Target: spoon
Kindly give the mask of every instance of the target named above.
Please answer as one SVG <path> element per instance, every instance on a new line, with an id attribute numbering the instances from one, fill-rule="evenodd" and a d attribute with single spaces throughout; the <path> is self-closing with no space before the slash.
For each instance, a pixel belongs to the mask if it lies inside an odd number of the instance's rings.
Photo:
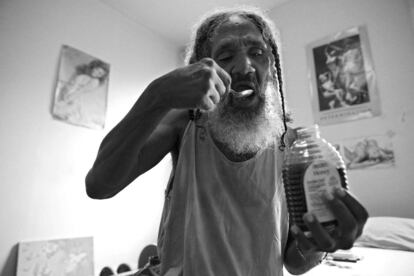
<path id="1" fill-rule="evenodd" d="M 248 89 L 246 90 L 245 90 L 238 92 L 234 91 L 236 90 L 231 90 L 229 91 L 234 97 L 239 98 L 247 97 L 251 95 L 254 91 L 252 89 Z"/>

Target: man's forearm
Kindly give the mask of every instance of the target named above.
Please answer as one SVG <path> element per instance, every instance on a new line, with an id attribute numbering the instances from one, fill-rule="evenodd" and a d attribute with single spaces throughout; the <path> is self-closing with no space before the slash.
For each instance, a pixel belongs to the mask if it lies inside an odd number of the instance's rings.
<path id="1" fill-rule="evenodd" d="M 288 271 L 292 274 L 297 275 L 302 274 L 319 264 L 323 258 L 326 253 L 322 252 L 303 252 L 298 248 L 294 239 L 289 239 L 287 245 L 285 252 L 284 261 L 285 266 Z"/>
<path id="2" fill-rule="evenodd" d="M 87 194 L 94 198 L 107 198 L 118 192 L 126 186 L 135 175 L 139 153 L 147 140 L 163 118 L 168 113 L 169 108 L 159 102 L 157 90 L 151 84 L 142 94 L 138 100 L 129 112 L 115 128 L 111 130 L 101 143 L 96 161 L 86 177 Z"/>

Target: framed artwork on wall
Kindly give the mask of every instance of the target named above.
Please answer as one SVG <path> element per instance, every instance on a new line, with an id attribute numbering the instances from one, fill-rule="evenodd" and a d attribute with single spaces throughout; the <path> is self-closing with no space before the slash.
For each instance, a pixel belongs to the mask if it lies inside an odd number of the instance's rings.
<path id="1" fill-rule="evenodd" d="M 47 240 L 20 242 L 18 246 L 18 250 L 17 271 L 16 276 L 58 275 L 67 276 L 90 276 L 94 274 L 93 237 L 78 237 L 74 238 Z"/>
<path id="2" fill-rule="evenodd" d="M 322 125 L 326 125 L 372 117 L 377 116 L 381 114 L 379 97 L 376 85 L 376 80 L 365 26 L 358 26 L 337 33 L 316 41 L 308 45 L 306 50 L 307 54 L 311 89 L 312 107 L 315 123 Z"/>
<path id="3" fill-rule="evenodd" d="M 362 137 L 354 137 L 343 140 L 336 143 L 336 148 L 341 154 L 346 165 L 347 170 L 362 169 L 382 169 L 395 167 L 396 162 L 392 139 L 393 134 L 388 133 L 383 135 L 373 135 Z"/>
<path id="4" fill-rule="evenodd" d="M 52 110 L 52 114 L 55 118 L 71 124 L 91 128 L 104 128 L 107 102 L 107 92 L 110 67 L 108 63 L 67 45 L 63 45 L 61 51 L 58 75 L 56 84 Z"/>

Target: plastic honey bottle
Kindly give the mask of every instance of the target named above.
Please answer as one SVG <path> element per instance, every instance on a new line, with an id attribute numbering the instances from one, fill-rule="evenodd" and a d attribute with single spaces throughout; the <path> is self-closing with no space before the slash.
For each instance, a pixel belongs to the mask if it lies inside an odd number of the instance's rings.
<path id="1" fill-rule="evenodd" d="M 337 222 L 332 213 L 326 205 L 322 195 L 326 192 L 331 193 L 337 187 L 348 189 L 347 180 L 344 162 L 337 150 L 329 143 L 324 139 L 320 138 L 319 126 L 315 125 L 310 127 L 297 129 L 298 138 L 286 152 L 282 172 L 284 185 L 290 221 L 298 226 L 305 234 L 309 234 L 309 230 L 303 220 L 303 215 L 307 212 L 312 212 L 323 226 L 330 232 L 335 229 Z"/>

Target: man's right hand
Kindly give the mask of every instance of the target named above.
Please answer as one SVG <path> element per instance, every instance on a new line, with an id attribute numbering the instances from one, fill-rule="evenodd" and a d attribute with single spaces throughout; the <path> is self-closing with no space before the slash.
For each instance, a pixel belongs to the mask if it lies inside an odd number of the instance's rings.
<path id="1" fill-rule="evenodd" d="M 176 69 L 154 81 L 153 84 L 160 93 L 162 104 L 170 108 L 185 109 L 198 108 L 206 111 L 214 109 L 225 93 L 229 91 L 231 83 L 231 76 L 211 58 L 204 58 L 198 62 Z"/>

